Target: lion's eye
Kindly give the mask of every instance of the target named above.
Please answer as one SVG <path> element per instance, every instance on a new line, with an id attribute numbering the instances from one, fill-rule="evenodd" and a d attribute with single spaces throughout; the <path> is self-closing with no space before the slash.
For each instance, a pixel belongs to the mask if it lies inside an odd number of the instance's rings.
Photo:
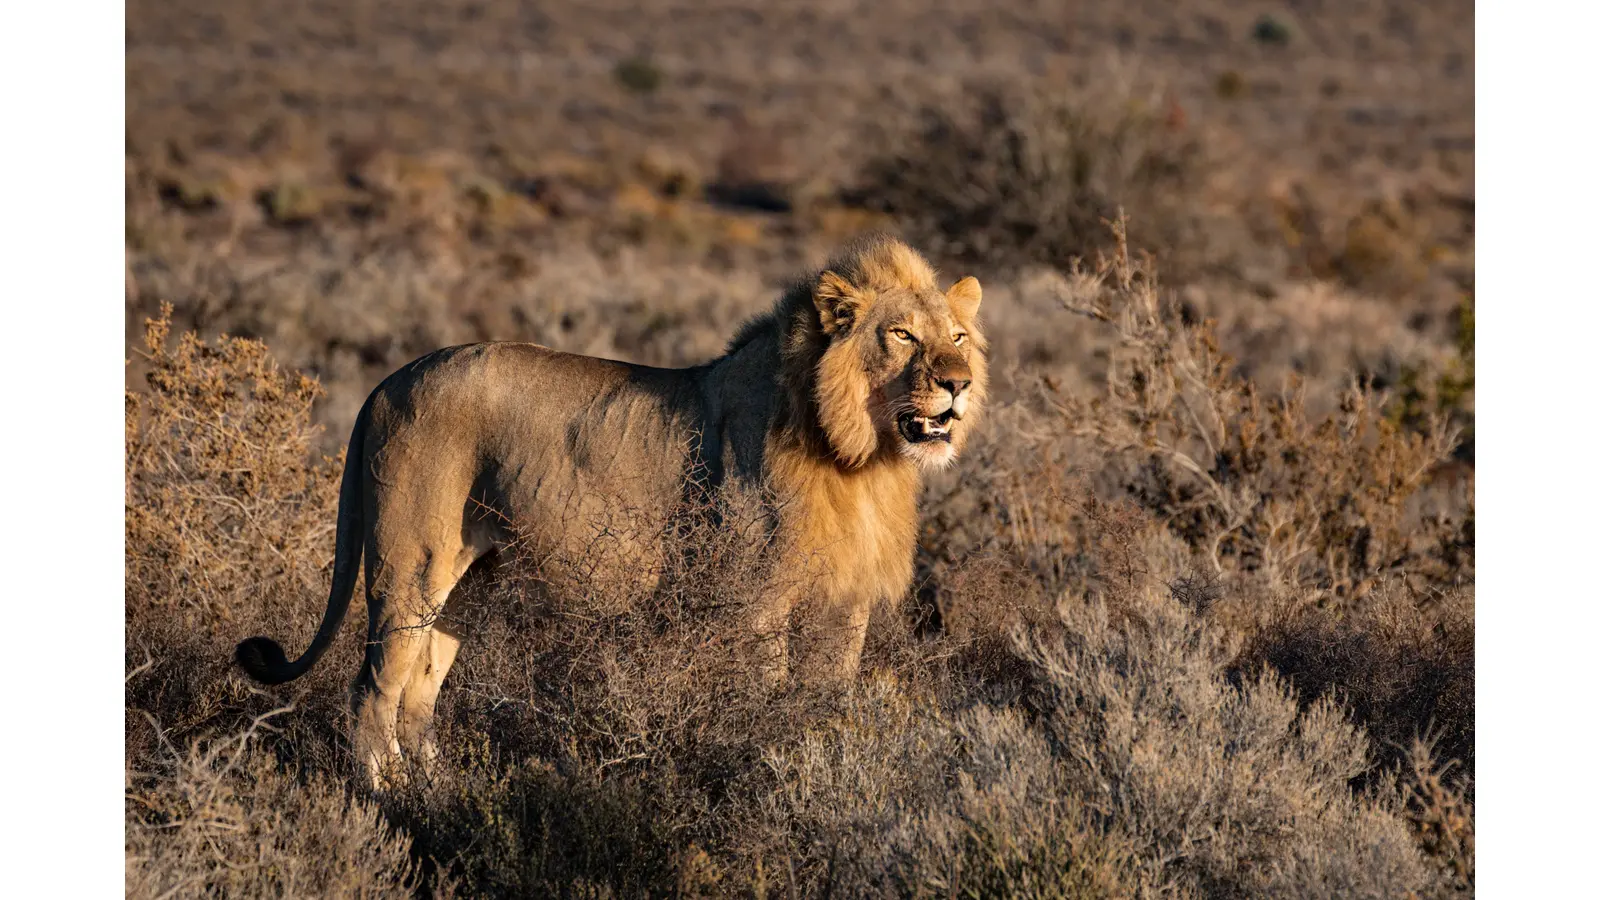
<path id="1" fill-rule="evenodd" d="M 908 343 L 912 342 L 916 339 L 908 330 L 898 328 L 891 330 L 890 334 L 898 340 Z"/>
<path id="2" fill-rule="evenodd" d="M 964 333 L 958 333 L 953 336 L 952 340 L 955 345 L 961 345 L 965 340 L 967 335 Z"/>

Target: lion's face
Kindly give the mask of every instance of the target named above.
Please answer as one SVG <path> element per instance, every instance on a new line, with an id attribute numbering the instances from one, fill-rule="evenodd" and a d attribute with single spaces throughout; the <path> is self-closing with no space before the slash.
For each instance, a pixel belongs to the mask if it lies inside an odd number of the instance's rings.
<path id="1" fill-rule="evenodd" d="M 947 290 L 901 288 L 852 296 L 853 307 L 835 313 L 843 316 L 832 331 L 833 344 L 823 358 L 824 373 L 831 365 L 835 372 L 853 364 L 863 378 L 851 393 L 864 394 L 866 421 L 857 420 L 859 428 L 870 423 L 872 447 L 890 446 L 925 469 L 941 468 L 953 462 L 968 436 L 985 397 L 986 375 L 985 342 L 975 319 L 982 292 L 976 280 L 968 277 Z M 840 444 L 840 433 L 829 435 Z"/>

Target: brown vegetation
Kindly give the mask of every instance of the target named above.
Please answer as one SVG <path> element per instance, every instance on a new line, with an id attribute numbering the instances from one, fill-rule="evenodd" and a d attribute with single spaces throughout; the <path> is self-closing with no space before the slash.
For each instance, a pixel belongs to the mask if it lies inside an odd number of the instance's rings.
<path id="1" fill-rule="evenodd" d="M 127 526 L 127 886 L 130 896 L 1412 896 L 1453 896 L 1473 890 L 1472 35 L 1455 7 L 1364 5 L 1259 31 L 1256 12 L 1211 5 L 1088 8 L 1069 27 L 1026 4 L 977 18 L 945 4 L 886 3 L 849 15 L 824 7 L 605 2 L 535 12 L 401 2 L 369 22 L 354 7 L 137 4 L 129 9 Z M 648 603 L 609 580 L 548 582 L 539 562 L 510 545 L 463 584 L 466 639 L 437 711 L 443 766 L 384 796 L 361 789 L 345 736 L 362 628 L 349 622 L 320 666 L 296 682 L 263 693 L 231 667 L 233 644 L 252 633 L 308 640 L 325 605 L 342 441 L 367 390 L 392 368 L 442 344 L 501 337 L 664 366 L 704 361 L 791 276 L 858 231 L 886 224 L 981 277 L 992 367 L 990 411 L 957 465 L 932 479 L 923 499 L 915 591 L 874 615 L 861 679 L 847 690 L 764 692 L 740 663 L 724 615 L 759 591 L 758 564 L 737 532 L 686 529 Z"/>
<path id="2" fill-rule="evenodd" d="M 993 520 L 963 523 L 989 554 L 933 567 L 944 629 L 920 637 L 882 610 L 863 683 L 844 695 L 768 696 L 735 664 L 717 616 L 762 581 L 727 533 L 688 533 L 665 591 L 646 602 L 566 584 L 587 605 L 548 606 L 538 570 L 519 566 L 516 551 L 475 590 L 470 638 L 440 713 L 453 767 L 379 803 L 412 846 L 379 875 L 406 885 L 424 863 L 430 889 L 519 895 L 580 889 L 610 895 L 797 890 L 902 895 L 950 891 L 1058 896 L 1147 894 L 1389 896 L 1397 889 L 1439 891 L 1470 874 L 1470 783 L 1411 755 L 1410 768 L 1373 768 L 1396 743 L 1427 734 L 1471 765 L 1471 620 L 1455 599 L 1397 601 L 1402 585 L 1459 582 L 1437 530 L 1419 529 L 1405 552 L 1351 559 L 1347 534 L 1384 535 L 1421 482 L 1401 476 L 1429 439 L 1382 429 L 1316 427 L 1297 404 L 1229 409 L 1221 421 L 1263 443 L 1238 445 L 1249 466 L 1218 452 L 1209 471 L 1175 448 L 1192 434 L 1191 408 L 1217 409 L 1240 389 L 1227 365 L 1193 366 L 1210 335 L 1174 320 L 1134 344 L 1151 354 L 1112 362 L 1103 394 L 1079 407 L 1050 393 L 1015 408 L 1049 446 L 1089 433 L 1109 485 L 1131 470 L 1137 480 L 1104 500 L 1081 484 L 1024 478 L 1016 456 L 1032 452 L 997 425 L 974 464 L 1009 478 L 1024 495 L 959 484 L 931 510 L 933 522 L 965 501 L 988 505 Z M 225 669 L 230 631 L 175 627 L 181 622 L 315 621 L 321 584 L 304 577 L 253 577 L 255 549 L 221 513 L 238 509 L 233 469 L 174 466 L 171 454 L 207 425 L 209 459 L 270 450 L 247 468 L 272 480 L 252 493 L 317 498 L 331 520 L 326 465 L 307 456 L 308 390 L 287 391 L 256 343 L 229 341 L 216 351 L 188 337 L 172 352 L 161 321 L 150 328 L 151 390 L 130 408 L 130 452 L 129 638 L 157 661 L 129 678 L 130 708 L 176 717 L 129 736 L 141 774 L 130 774 L 130 834 L 160 821 L 199 822 L 202 812 L 155 812 L 164 793 L 243 791 L 301 828 L 368 815 L 364 800 L 330 811 L 323 784 L 348 777 L 339 679 L 326 669 L 294 691 L 302 704 L 278 733 L 228 738 L 266 702 Z M 1129 334 L 1156 326 L 1116 304 L 1156 313 L 1158 295 L 1123 254 L 1100 273 L 1074 282 L 1076 299 Z M 189 583 L 157 510 L 173 496 L 198 505 L 217 538 L 189 558 L 218 560 L 199 583 L 210 605 L 171 603 Z M 271 846 L 314 880 L 325 843 L 270 836 Z M 137 852 L 203 879 L 213 857 L 164 845 Z M 305 506 L 282 502 L 242 520 L 291 533 Z M 1175 370 L 1212 375 L 1187 384 L 1189 403 L 1151 401 Z M 1325 469 L 1366 442 L 1394 465 Z M 1289 485 L 1285 511 L 1243 492 L 1260 483 Z M 325 564 L 328 547 L 309 543 L 297 555 L 301 575 Z M 1344 422 L 1385 421 L 1373 410 L 1345 408 Z M 1133 419 L 1149 441 L 1112 440 Z M 1183 495 L 1181 474 L 1217 493 Z M 168 749 L 174 741 L 198 742 L 185 761 Z M 1306 490 L 1311 465 L 1329 494 Z M 1360 591 L 1354 576 L 1394 580 Z M 1174 497 L 1200 496 L 1190 516 Z"/>
<path id="3" fill-rule="evenodd" d="M 1191 201 L 1207 177 L 1206 149 L 1194 133 L 1171 126 L 1158 94 L 1107 83 L 1092 101 L 1004 84 L 972 86 L 972 99 L 941 98 L 922 112 L 922 120 L 911 133 L 891 136 L 888 151 L 868 163 L 860 200 L 898 219 L 914 237 L 938 254 L 997 264 L 1021 260 L 1064 266 L 1105 243 L 1104 219 L 1115 217 L 1120 206 L 1153 231 L 1149 238 L 1165 248 L 1183 249 L 1191 264 L 1216 253 L 1206 242 L 1210 232 L 1227 227 L 1221 216 L 1211 220 Z"/>

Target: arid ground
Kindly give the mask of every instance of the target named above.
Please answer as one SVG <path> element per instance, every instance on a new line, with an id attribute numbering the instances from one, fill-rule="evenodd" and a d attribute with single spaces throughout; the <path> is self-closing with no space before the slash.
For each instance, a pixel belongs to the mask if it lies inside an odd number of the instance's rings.
<path id="1" fill-rule="evenodd" d="M 1473 893 L 1474 661 L 1474 56 L 1471 5 L 1430 2 L 1263 3 L 821 2 L 133 2 L 127 6 L 126 883 L 129 896 L 503 896 L 1431 897 Z M 392 369 L 438 346 L 500 338 L 658 365 L 703 363 L 792 279 L 867 230 L 890 230 L 923 249 L 947 277 L 979 276 L 994 377 L 991 415 L 959 464 L 929 481 L 914 591 L 875 614 L 860 682 L 843 695 L 795 687 L 775 698 L 711 664 L 720 608 L 760 586 L 709 534 L 689 536 L 669 591 L 649 604 L 569 585 L 590 606 L 555 614 L 515 560 L 468 586 L 489 601 L 444 688 L 442 771 L 379 797 L 361 788 L 347 746 L 348 691 L 364 638 L 358 613 L 314 672 L 280 689 L 254 688 L 231 664 L 234 643 L 260 633 L 302 649 L 326 606 L 341 453 L 364 395 Z"/>

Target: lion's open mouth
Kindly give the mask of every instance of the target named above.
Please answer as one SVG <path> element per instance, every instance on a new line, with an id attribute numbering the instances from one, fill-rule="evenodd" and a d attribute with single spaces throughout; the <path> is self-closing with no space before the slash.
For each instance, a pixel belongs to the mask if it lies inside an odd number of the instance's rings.
<path id="1" fill-rule="evenodd" d="M 898 429 L 907 442 L 914 444 L 935 441 L 951 442 L 950 424 L 955 417 L 953 409 L 936 416 L 930 417 L 911 414 L 904 415 L 898 421 Z"/>

